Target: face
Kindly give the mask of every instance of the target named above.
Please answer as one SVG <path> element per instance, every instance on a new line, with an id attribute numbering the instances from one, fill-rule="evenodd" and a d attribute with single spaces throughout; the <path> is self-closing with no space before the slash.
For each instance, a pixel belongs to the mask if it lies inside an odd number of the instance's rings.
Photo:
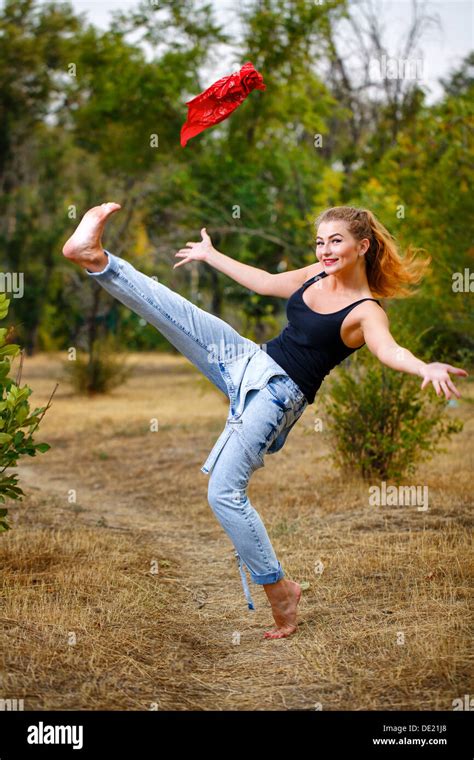
<path id="1" fill-rule="evenodd" d="M 363 255 L 359 256 L 367 251 L 370 243 L 368 239 L 358 241 L 351 235 L 344 221 L 329 221 L 320 224 L 317 231 L 316 252 L 317 259 L 323 264 L 325 271 L 334 272 L 355 264 L 360 261 L 364 264 Z"/>

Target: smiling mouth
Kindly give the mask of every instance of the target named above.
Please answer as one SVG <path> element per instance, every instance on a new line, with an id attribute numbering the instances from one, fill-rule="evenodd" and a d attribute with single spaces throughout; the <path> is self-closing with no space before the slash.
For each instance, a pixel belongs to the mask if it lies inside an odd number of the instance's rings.
<path id="1" fill-rule="evenodd" d="M 336 262 L 339 259 L 337 258 L 330 258 L 326 259 L 323 259 L 323 264 L 325 264 L 329 265 Z"/>

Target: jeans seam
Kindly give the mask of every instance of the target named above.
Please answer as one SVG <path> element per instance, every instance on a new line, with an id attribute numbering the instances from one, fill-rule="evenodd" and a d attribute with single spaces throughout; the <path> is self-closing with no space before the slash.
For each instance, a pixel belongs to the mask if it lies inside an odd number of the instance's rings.
<path id="1" fill-rule="evenodd" d="M 220 371 L 223 376 L 226 383 L 229 394 L 230 405 L 231 409 L 231 414 L 234 414 L 234 403 L 236 395 L 235 388 L 230 374 L 228 371 L 225 363 L 221 361 L 218 362 Z"/>
<path id="2" fill-rule="evenodd" d="M 263 560 L 268 567 L 269 565 L 268 559 L 259 538 L 254 526 L 250 518 L 245 509 L 245 505 L 242 505 L 240 508 L 245 519 L 251 530 L 254 535 L 255 541 L 258 547 Z M 246 500 L 248 501 L 248 496 L 246 496 Z M 271 568 L 268 572 L 272 572 Z"/>

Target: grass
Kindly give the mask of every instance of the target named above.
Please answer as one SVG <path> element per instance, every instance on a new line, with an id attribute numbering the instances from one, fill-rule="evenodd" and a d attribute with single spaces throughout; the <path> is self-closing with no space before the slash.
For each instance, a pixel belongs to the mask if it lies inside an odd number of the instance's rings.
<path id="1" fill-rule="evenodd" d="M 107 397 L 81 398 L 62 382 L 43 422 L 40 438 L 52 444 L 52 450 L 17 467 L 26 494 L 25 501 L 10 506 L 14 529 L 0 537 L 3 698 L 24 698 L 25 709 L 190 710 L 452 710 L 452 701 L 470 692 L 469 617 L 471 590 L 472 443 L 474 419 L 472 383 L 458 383 L 464 396 L 455 412 L 465 419 L 465 429 L 447 445 L 447 451 L 421 467 L 412 482 L 429 486 L 430 509 L 421 513 L 414 507 L 369 507 L 367 483 L 342 476 L 332 469 L 323 433 L 313 431 L 317 405 L 306 410 L 280 453 L 265 458 L 266 465 L 251 478 L 249 496 L 265 523 L 287 576 L 304 584 L 298 633 L 280 641 L 263 640 L 263 632 L 273 621 L 263 588 L 251 585 L 256 611 L 247 611 L 231 544 L 207 503 L 207 477 L 199 471 L 227 416 L 227 399 L 179 356 L 135 354 L 134 377 Z M 26 359 L 23 379 L 33 387 L 32 405 L 43 405 L 60 373 L 62 356 L 52 354 Z M 159 419 L 158 431 L 150 432 L 151 419 Z"/>

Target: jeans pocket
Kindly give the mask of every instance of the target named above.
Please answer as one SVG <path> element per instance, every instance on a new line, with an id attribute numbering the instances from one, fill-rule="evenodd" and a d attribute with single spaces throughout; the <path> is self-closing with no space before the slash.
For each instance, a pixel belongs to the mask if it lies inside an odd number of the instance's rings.
<path id="1" fill-rule="evenodd" d="M 279 376 L 272 376 L 269 380 L 264 389 L 269 395 L 273 403 L 286 412 L 291 410 L 293 407 L 293 402 L 289 388 L 283 377 Z"/>

